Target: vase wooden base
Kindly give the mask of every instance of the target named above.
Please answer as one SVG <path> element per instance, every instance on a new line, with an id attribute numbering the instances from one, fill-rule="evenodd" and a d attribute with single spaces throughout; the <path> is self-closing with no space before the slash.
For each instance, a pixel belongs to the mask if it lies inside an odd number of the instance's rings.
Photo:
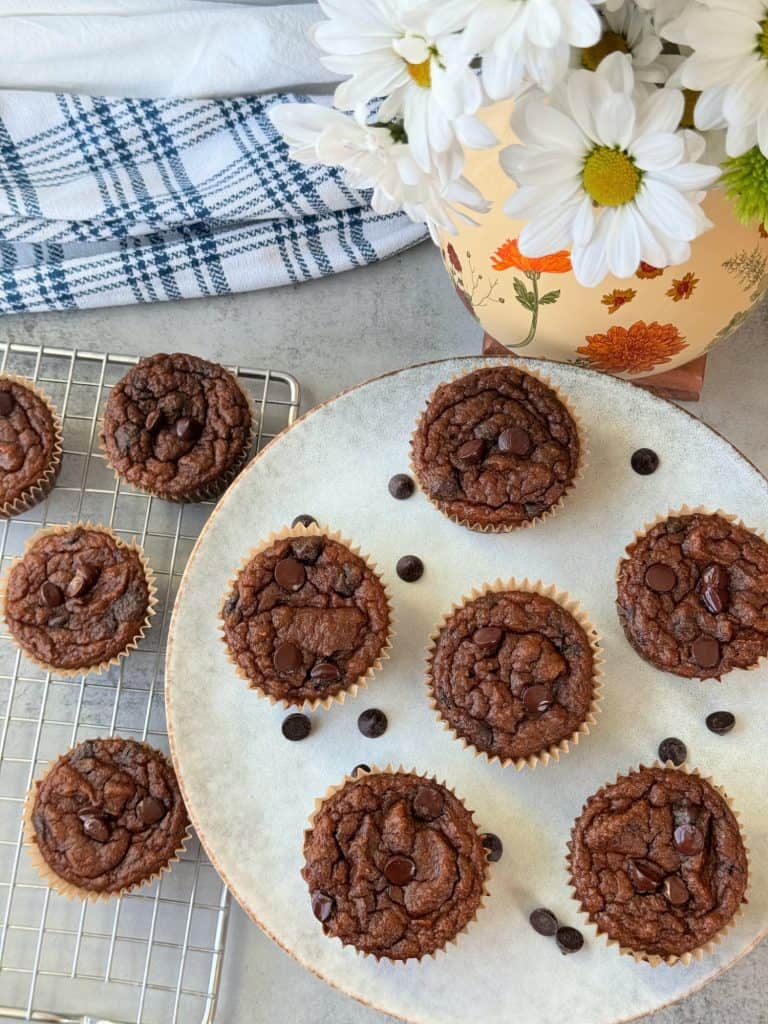
<path id="1" fill-rule="evenodd" d="M 695 401 L 699 399 L 704 379 L 707 357 L 703 355 L 680 367 L 646 377 L 637 379 L 631 383 L 649 390 L 665 398 L 688 401 Z M 486 333 L 483 340 L 482 353 L 488 355 L 520 355 L 509 349 Z"/>

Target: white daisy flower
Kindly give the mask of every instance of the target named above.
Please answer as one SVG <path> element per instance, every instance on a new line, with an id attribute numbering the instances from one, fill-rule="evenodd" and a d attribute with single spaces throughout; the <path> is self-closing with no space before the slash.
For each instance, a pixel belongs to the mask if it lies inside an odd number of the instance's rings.
<path id="1" fill-rule="evenodd" d="M 431 30 L 438 33 L 461 32 L 467 53 L 481 56 L 483 85 L 490 98 L 496 101 L 516 94 L 525 81 L 532 81 L 548 91 L 566 74 L 569 64 L 570 46 L 587 47 L 597 42 L 601 33 L 600 21 L 594 6 L 597 0 L 443 0 L 435 4 L 427 22 Z"/>
<path id="2" fill-rule="evenodd" d="M 681 15 L 687 7 L 691 7 L 695 0 L 636 0 L 639 7 L 651 13 L 656 31 L 663 36 L 665 26 Z"/>
<path id="3" fill-rule="evenodd" d="M 650 14 L 638 8 L 634 0 L 626 0 L 613 9 L 603 11 L 604 24 L 601 39 L 593 46 L 574 52 L 574 64 L 594 71 L 606 57 L 615 52 L 627 54 L 631 57 L 635 81 L 639 94 L 647 91 L 649 86 L 664 84 L 669 74 L 669 65 L 662 57 L 663 42 L 655 30 Z"/>
<path id="4" fill-rule="evenodd" d="M 385 122 L 401 116 L 404 120 L 414 158 L 424 170 L 430 170 L 436 157 L 453 152 L 451 159 L 457 159 L 462 147 L 483 148 L 496 144 L 496 138 L 475 115 L 483 100 L 481 83 L 470 65 L 472 55 L 466 52 L 460 37 L 436 34 L 426 31 L 425 18 L 431 6 L 411 0 L 320 0 L 320 7 L 329 19 L 313 27 L 313 40 L 326 55 L 320 59 L 328 69 L 349 77 L 336 88 L 334 103 L 340 110 L 355 110 L 378 98 L 383 98 L 380 115 Z"/>
<path id="5" fill-rule="evenodd" d="M 402 122 L 369 125 L 336 110 L 310 103 L 276 105 L 269 115 L 290 148 L 291 158 L 303 164 L 322 164 L 343 167 L 348 185 L 355 189 L 373 189 L 371 204 L 376 213 L 387 214 L 402 209 L 414 222 L 426 222 L 435 241 L 439 230 L 455 234 L 457 222 L 476 224 L 466 210 L 486 213 L 490 206 L 471 182 L 456 173 L 450 160 L 438 159 L 431 174 L 424 172 L 417 163 L 407 142 Z"/>
<path id="6" fill-rule="evenodd" d="M 768 157 L 768 2 L 764 0 L 702 0 L 690 7 L 665 29 L 669 38 L 691 47 L 693 52 L 683 64 L 680 75 L 683 85 L 690 89 L 701 91 L 695 110 L 696 125 L 700 130 L 727 127 L 726 146 L 729 156 L 739 156 L 756 145 Z"/>
<path id="7" fill-rule="evenodd" d="M 532 258 L 568 248 L 577 279 L 585 286 L 596 286 L 609 272 L 620 278 L 632 275 L 642 260 L 658 268 L 681 263 L 690 257 L 690 242 L 712 225 L 700 208 L 706 189 L 719 177 L 719 168 L 699 163 L 704 143 L 696 133 L 678 130 L 685 102 L 679 89 L 659 89 L 640 100 L 633 99 L 634 76 L 628 56 L 613 53 L 602 62 L 597 71 L 575 70 L 547 101 L 536 96 L 518 105 L 511 123 L 521 144 L 508 147 L 501 154 L 502 166 L 519 187 L 504 207 L 509 216 L 529 221 L 519 235 L 520 251 Z"/>

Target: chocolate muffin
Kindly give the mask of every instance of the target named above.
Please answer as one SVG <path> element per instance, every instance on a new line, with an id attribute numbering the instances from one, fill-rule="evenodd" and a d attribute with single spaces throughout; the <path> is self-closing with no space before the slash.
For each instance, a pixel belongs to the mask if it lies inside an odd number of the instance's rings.
<path id="1" fill-rule="evenodd" d="M 553 390 L 535 377 L 503 362 L 441 385 L 431 397 L 412 438 L 412 461 L 415 474 L 428 498 L 448 517 L 473 529 L 502 531 L 528 524 L 556 508 L 573 482 L 580 463 L 580 439 L 574 419 Z"/>
<path id="2" fill-rule="evenodd" d="M 627 639 L 642 657 L 660 669 L 685 677 L 717 678 L 734 668 L 750 668 L 768 653 L 768 543 L 742 526 L 717 515 L 696 513 L 674 515 L 657 524 L 627 548 L 628 557 L 621 562 L 618 575 L 617 611 Z"/>
<path id="3" fill-rule="evenodd" d="M 63 893 L 83 898 L 124 892 L 151 879 L 174 859 L 181 849 L 189 823 L 173 767 L 163 754 L 143 743 L 116 737 L 105 739 L 86 740 L 63 755 L 33 788 L 26 809 L 26 831 L 33 858 L 47 882 Z"/>
<path id="4" fill-rule="evenodd" d="M 232 662 L 251 685 L 273 699 L 291 705 L 324 703 L 350 689 L 373 671 L 388 644 L 390 628 L 390 607 L 382 582 L 364 559 L 339 540 L 327 535 L 314 526 L 307 528 L 298 526 L 288 535 L 269 543 L 249 560 L 238 574 L 221 610 L 224 638 Z"/>
<path id="5" fill-rule="evenodd" d="M 190 355 L 162 353 L 142 360 L 122 378 L 112 390 L 105 409 L 101 441 L 110 463 L 120 477 L 138 488 L 171 500 L 193 501 L 218 493 L 231 479 L 246 457 L 251 443 L 252 418 L 248 400 L 232 374 L 219 365 Z"/>
<path id="6" fill-rule="evenodd" d="M 569 863 L 573 892 L 597 929 L 635 955 L 676 959 L 700 950 L 730 923 L 743 901 L 748 879 L 748 860 L 736 818 L 725 798 L 705 779 L 684 771 L 656 766 L 637 770 L 600 789 L 585 805 L 571 832 Z"/>
<path id="7" fill-rule="evenodd" d="M 569 748 L 562 741 L 575 740 L 594 720 L 598 690 L 594 633 L 592 637 L 564 605 L 540 593 L 512 589 L 487 592 L 463 604 L 445 619 L 430 650 L 428 684 L 434 709 L 455 734 L 489 757 L 522 767 L 524 761 L 548 760 L 548 756 Z"/>
<path id="8" fill-rule="evenodd" d="M 0 516 L 9 517 L 20 513 L 40 501 L 49 493 L 60 467 L 61 457 L 61 426 L 50 399 L 37 389 L 14 376 L 0 375 Z"/>
<path id="9" fill-rule="evenodd" d="M 154 610 L 154 585 L 152 576 L 138 548 L 124 544 L 105 528 L 78 525 L 73 527 L 55 527 L 40 531 L 32 537 L 23 556 L 14 562 L 5 578 L 4 613 L 10 634 L 27 655 L 47 668 L 71 673 L 102 668 L 133 646 L 140 639 Z"/>
<path id="10" fill-rule="evenodd" d="M 400 961 L 432 954 L 454 939 L 474 919 L 483 899 L 487 854 L 470 814 L 461 801 L 437 781 L 402 772 L 374 772 L 349 781 L 325 799 L 313 816 L 304 844 L 305 865 L 302 874 L 309 887 L 312 908 L 326 934 L 379 959 Z"/>

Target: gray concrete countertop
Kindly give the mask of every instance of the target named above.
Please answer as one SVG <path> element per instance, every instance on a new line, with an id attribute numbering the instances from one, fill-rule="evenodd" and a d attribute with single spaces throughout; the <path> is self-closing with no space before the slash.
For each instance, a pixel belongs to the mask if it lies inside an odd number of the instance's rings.
<path id="1" fill-rule="evenodd" d="M 288 370 L 303 384 L 303 411 L 344 388 L 381 373 L 428 359 L 479 352 L 481 331 L 456 298 L 435 249 L 427 243 L 384 264 L 300 286 L 222 298 L 88 312 L 9 317 L 0 321 L 0 340 L 147 355 L 159 350 L 184 350 L 219 361 Z M 218 1019 L 223 1024 L 382 1024 L 388 1019 L 348 999 L 311 975 L 275 946 L 235 906 L 232 913 Z M 768 308 L 764 307 L 736 336 L 712 352 L 702 402 L 687 407 L 730 439 L 764 472 L 768 472 L 768 353 L 765 340 Z M 765 992 L 768 982 L 768 943 L 764 943 L 735 968 L 686 1001 L 645 1018 L 645 1024 L 702 1024 L 726 1020 L 733 1024 L 767 1024 Z M 571 1024 L 590 1024 L 573 1007 Z M 510 1017 L 522 1020 L 510 1006 Z"/>

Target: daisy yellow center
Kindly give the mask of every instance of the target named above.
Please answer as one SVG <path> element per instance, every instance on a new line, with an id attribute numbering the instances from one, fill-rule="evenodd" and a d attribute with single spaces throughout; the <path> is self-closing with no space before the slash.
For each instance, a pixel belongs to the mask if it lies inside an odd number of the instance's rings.
<path id="1" fill-rule="evenodd" d="M 596 205 L 613 207 L 623 205 L 633 200 L 639 189 L 642 178 L 642 174 L 628 154 L 620 150 L 599 145 L 585 159 L 582 175 L 582 181 L 585 190 Z"/>
<path id="2" fill-rule="evenodd" d="M 765 18 L 760 24 L 760 31 L 757 37 L 757 48 L 759 53 L 764 59 L 768 60 L 768 18 Z"/>
<path id="3" fill-rule="evenodd" d="M 431 57 L 419 64 L 405 63 L 409 74 L 416 84 L 423 88 L 431 88 Z"/>
<path id="4" fill-rule="evenodd" d="M 626 54 L 631 51 L 626 39 L 617 33 L 610 31 L 605 31 L 598 42 L 592 46 L 586 48 L 581 51 L 581 58 L 582 66 L 588 70 L 595 71 L 605 57 L 617 51 Z"/>

